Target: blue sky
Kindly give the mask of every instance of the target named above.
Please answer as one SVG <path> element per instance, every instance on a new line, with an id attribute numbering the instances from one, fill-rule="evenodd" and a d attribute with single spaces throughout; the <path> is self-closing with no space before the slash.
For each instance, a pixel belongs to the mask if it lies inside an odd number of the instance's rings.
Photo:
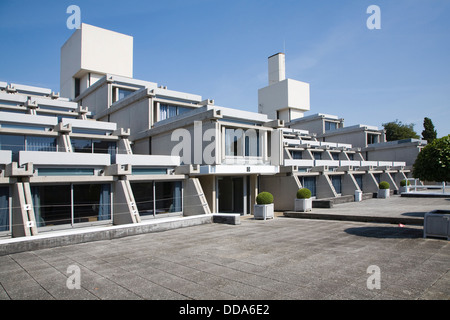
<path id="1" fill-rule="evenodd" d="M 323 113 L 337 115 L 345 119 L 346 126 L 362 123 L 381 127 L 383 123 L 398 119 L 404 123 L 414 123 L 416 132 L 421 133 L 424 116 L 431 118 L 440 136 L 450 134 L 450 0 L 314 0 L 304 1 L 270 0 L 214 1 L 210 0 L 146 1 L 74 1 L 12 1 L 0 0 L 0 80 L 50 88 L 59 92 L 60 48 L 73 32 L 66 27 L 66 8 L 73 3 L 80 7 L 82 22 L 134 36 L 134 77 L 164 85 L 170 89 L 202 95 L 206 99 L 214 99 L 217 105 L 257 112 L 257 90 L 267 85 L 267 57 L 275 53 L 286 51 L 286 77 L 311 83 L 311 111 L 306 114 Z M 381 10 L 381 30 L 369 30 L 366 25 L 368 5 L 377 4 Z"/>

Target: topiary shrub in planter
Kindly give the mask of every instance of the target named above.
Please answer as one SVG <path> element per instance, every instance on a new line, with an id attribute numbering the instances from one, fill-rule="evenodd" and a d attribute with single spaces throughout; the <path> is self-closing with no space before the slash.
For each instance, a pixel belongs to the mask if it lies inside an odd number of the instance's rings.
<path id="1" fill-rule="evenodd" d="M 304 212 L 310 211 L 312 210 L 312 206 L 311 191 L 306 188 L 302 188 L 297 191 L 294 209 L 295 211 Z"/>
<path id="2" fill-rule="evenodd" d="M 405 193 L 409 192 L 410 181 L 406 180 L 401 180 L 400 183 L 400 193 Z"/>
<path id="3" fill-rule="evenodd" d="M 257 204 L 254 205 L 254 218 L 257 219 L 261 219 L 265 220 L 270 218 L 274 218 L 274 211 L 273 196 L 271 193 L 267 192 L 262 192 L 257 195 L 256 200 Z"/>
<path id="4" fill-rule="evenodd" d="M 380 198 L 389 198 L 390 196 L 390 185 L 389 183 L 385 181 L 381 181 L 379 184 L 379 188 L 377 197 Z"/>

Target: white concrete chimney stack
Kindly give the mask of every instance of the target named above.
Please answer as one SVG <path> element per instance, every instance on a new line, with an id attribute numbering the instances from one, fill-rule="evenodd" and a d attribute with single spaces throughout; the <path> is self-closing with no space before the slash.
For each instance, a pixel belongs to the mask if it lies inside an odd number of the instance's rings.
<path id="1" fill-rule="evenodd" d="M 269 85 L 271 85 L 286 79 L 285 70 L 285 54 L 283 53 L 278 53 L 273 55 L 268 58 L 268 71 Z"/>

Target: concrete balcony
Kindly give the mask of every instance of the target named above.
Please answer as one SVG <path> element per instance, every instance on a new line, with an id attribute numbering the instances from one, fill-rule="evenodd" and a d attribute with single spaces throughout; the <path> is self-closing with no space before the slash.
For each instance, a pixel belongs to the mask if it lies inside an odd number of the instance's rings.
<path id="1" fill-rule="evenodd" d="M 340 166 L 347 166 L 360 167 L 361 165 L 361 161 L 353 160 L 341 160 L 340 162 Z"/>
<path id="2" fill-rule="evenodd" d="M 104 166 L 108 166 L 111 164 L 110 155 L 108 154 L 81 153 L 63 152 L 52 152 L 30 151 L 19 151 L 19 165 L 21 166 L 26 163 L 32 163 L 36 166 L 42 165 L 45 166 L 88 166 L 93 167 Z"/>
<path id="3" fill-rule="evenodd" d="M 156 166 L 165 167 L 175 167 L 180 166 L 181 162 L 180 157 L 178 156 L 151 155 L 127 154 L 117 154 L 116 156 L 115 163 L 122 165 L 129 164 L 133 166 L 150 167 Z"/>
<path id="4" fill-rule="evenodd" d="M 284 161 L 284 166 L 289 166 L 306 167 L 313 167 L 314 165 L 314 160 L 304 159 L 287 159 L 285 160 Z"/>
<path id="5" fill-rule="evenodd" d="M 73 129 L 83 129 L 92 131 L 107 132 L 112 133 L 117 130 L 117 124 L 115 123 L 99 121 L 89 120 L 74 119 L 68 118 L 63 118 L 62 121 L 62 125 L 66 127 L 69 123 L 71 125 Z"/>
<path id="6" fill-rule="evenodd" d="M 270 165 L 201 165 L 200 168 L 200 175 L 216 174 L 225 175 L 251 174 L 262 174 L 260 175 L 269 174 L 275 174 L 279 172 L 279 167 Z"/>
<path id="7" fill-rule="evenodd" d="M 314 166 L 324 166 L 335 167 L 339 167 L 340 165 L 340 161 L 336 160 L 315 160 Z"/>
<path id="8" fill-rule="evenodd" d="M 2 123 L 6 123 L 23 126 L 35 126 L 52 128 L 58 124 L 58 118 L 53 116 L 45 116 L 37 115 L 23 114 L 7 112 L 0 112 L 0 118 Z"/>

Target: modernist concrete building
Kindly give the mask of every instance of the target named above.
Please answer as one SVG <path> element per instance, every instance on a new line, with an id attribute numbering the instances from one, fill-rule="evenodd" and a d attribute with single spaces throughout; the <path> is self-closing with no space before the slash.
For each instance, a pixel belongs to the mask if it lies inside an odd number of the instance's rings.
<path id="1" fill-rule="evenodd" d="M 17 237 L 34 235 L 46 231 L 80 227 L 132 223 L 138 223 L 143 219 L 172 215 L 193 214 L 192 210 L 184 209 L 184 196 L 196 213 L 206 213 L 201 190 L 183 174 L 178 172 L 181 158 L 174 156 L 134 155 L 129 140 L 130 130 L 117 127 L 115 123 L 92 120 L 92 113 L 86 108 L 47 89 L 2 82 L 0 86 L 0 235 Z"/>
<path id="2" fill-rule="evenodd" d="M 82 226 L 139 223 L 144 219 L 173 215 L 183 216 L 210 213 L 228 213 L 251 214 L 256 196 L 260 191 L 268 191 L 274 194 L 276 210 L 292 210 L 297 189 L 308 186 L 316 199 L 353 196 L 356 190 L 372 195 L 378 188 L 378 182 L 386 179 L 396 191 L 400 180 L 406 178 L 410 171 L 401 158 L 367 161 L 362 148 L 372 141 L 365 132 L 370 131 L 382 136 L 380 131 L 364 128 L 364 143 L 354 145 L 344 138 L 334 140 L 327 133 L 344 129 L 342 119 L 325 115 L 303 116 L 310 108 L 308 83 L 285 78 L 284 53 L 269 57 L 269 85 L 259 90 L 258 113 L 216 106 L 213 99 L 204 99 L 199 95 L 171 90 L 156 83 L 133 79 L 133 37 L 83 24 L 67 41 L 61 51 L 61 97 L 50 90 L 0 82 L 0 234 L 7 236 L 27 236 L 56 229 Z"/>
<path id="3" fill-rule="evenodd" d="M 300 128 L 314 134 L 317 139 L 323 142 L 333 142 L 346 143 L 350 144 L 354 147 L 360 148 L 363 153 L 366 160 L 374 160 L 405 161 L 407 166 L 412 166 L 419 152 L 428 143 L 424 140 L 414 139 L 407 139 L 395 141 L 386 141 L 386 137 L 385 130 L 375 126 L 359 124 L 346 127 L 344 124 L 344 119 L 337 116 L 319 113 L 295 119 L 287 123 L 286 126 L 292 128 Z"/>

